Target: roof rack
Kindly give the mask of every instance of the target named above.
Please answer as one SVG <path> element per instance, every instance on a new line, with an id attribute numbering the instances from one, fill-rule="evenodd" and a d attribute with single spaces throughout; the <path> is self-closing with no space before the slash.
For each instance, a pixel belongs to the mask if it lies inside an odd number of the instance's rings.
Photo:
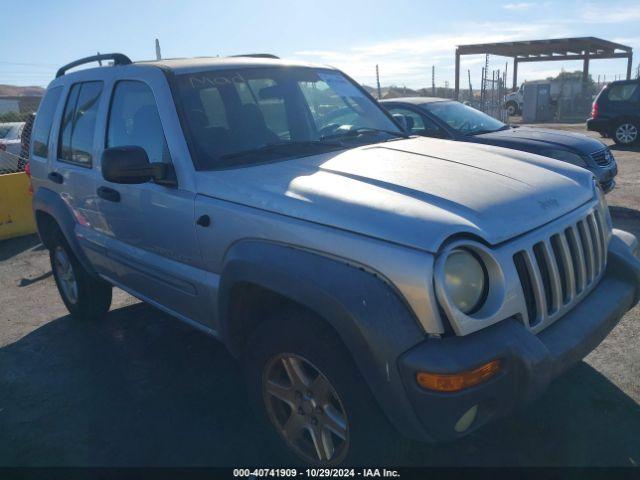
<path id="1" fill-rule="evenodd" d="M 123 54 L 119 53 L 110 53 L 108 54 L 100 54 L 82 58 L 70 63 L 63 66 L 58 70 L 56 74 L 56 78 L 63 76 L 66 72 L 72 68 L 88 63 L 95 62 L 100 62 L 100 63 L 104 60 L 113 60 L 114 65 L 128 65 L 132 63 L 129 57 Z"/>
<path id="2" fill-rule="evenodd" d="M 230 57 L 242 57 L 259 58 L 277 59 L 281 58 L 277 56 L 272 54 L 266 53 L 254 53 L 252 54 L 247 54 L 233 55 Z"/>

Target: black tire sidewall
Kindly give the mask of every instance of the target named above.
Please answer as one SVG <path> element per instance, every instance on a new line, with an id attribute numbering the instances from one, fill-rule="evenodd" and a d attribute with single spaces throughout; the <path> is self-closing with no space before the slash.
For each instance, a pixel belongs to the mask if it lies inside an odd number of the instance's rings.
<path id="1" fill-rule="evenodd" d="M 49 252 L 51 267 L 56 285 L 62 300 L 68 310 L 74 318 L 85 320 L 96 320 L 102 318 L 108 311 L 111 304 L 112 296 L 112 287 L 101 279 L 95 277 L 86 271 L 75 255 L 60 232 L 55 238 L 52 247 Z M 72 267 L 77 284 L 78 298 L 76 303 L 72 303 L 66 296 L 60 283 L 55 266 L 55 252 L 57 248 L 62 248 L 67 256 Z"/>
<path id="2" fill-rule="evenodd" d="M 299 355 L 309 361 L 327 377 L 339 395 L 348 417 L 350 444 L 348 452 L 341 465 L 356 465 L 379 464 L 384 461 L 393 462 L 400 456 L 407 443 L 390 424 L 378 405 L 365 381 L 355 365 L 348 351 L 335 332 L 324 322 L 303 309 L 292 308 L 282 312 L 262 323 L 255 332 L 244 355 L 244 362 L 247 387 L 254 412 L 267 436 L 279 445 L 285 459 L 295 464 L 305 463 L 293 453 L 271 423 L 265 408 L 262 390 L 262 376 L 265 365 L 277 354 L 288 353 Z"/>

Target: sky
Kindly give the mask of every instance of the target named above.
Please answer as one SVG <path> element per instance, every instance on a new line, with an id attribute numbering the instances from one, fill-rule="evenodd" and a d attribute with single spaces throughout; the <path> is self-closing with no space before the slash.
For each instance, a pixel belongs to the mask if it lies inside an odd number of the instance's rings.
<path id="1" fill-rule="evenodd" d="M 305 0 L 234 1 L 196 0 L 169 1 L 165 0 L 28 0 L 0 0 L 5 4 L 0 46 L 0 84 L 47 86 L 59 66 L 81 57 L 101 52 L 123 52 L 135 61 L 155 58 L 154 39 L 159 38 L 163 57 L 213 56 L 260 52 L 273 53 L 283 58 L 331 65 L 341 69 L 361 83 L 375 85 L 375 65 L 379 64 L 381 84 L 416 88 L 431 86 L 431 68 L 435 65 L 437 85 L 453 84 L 455 46 L 461 44 L 583 36 L 595 36 L 632 46 L 634 50 L 634 73 L 640 61 L 640 0 L 579 1 L 575 0 L 528 1 L 395 0 L 379 1 L 324 0 L 320 2 Z M 520 64 L 519 80 L 534 80 L 557 74 L 562 70 L 581 70 L 582 61 Z M 592 61 L 590 69 L 594 79 L 626 74 L 626 59 Z M 484 56 L 463 56 L 461 68 L 464 73 L 462 85 L 466 86 L 466 70 L 470 69 L 474 89 L 479 85 Z M 504 70 L 506 57 L 490 57 L 490 68 Z M 509 63 L 507 79 L 510 83 L 512 67 Z"/>

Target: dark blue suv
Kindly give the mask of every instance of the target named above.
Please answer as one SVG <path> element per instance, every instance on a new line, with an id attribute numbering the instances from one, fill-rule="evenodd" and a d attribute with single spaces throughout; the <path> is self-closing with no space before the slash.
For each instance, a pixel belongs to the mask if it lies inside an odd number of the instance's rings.
<path id="1" fill-rule="evenodd" d="M 587 129 L 598 132 L 605 136 L 609 136 L 619 145 L 628 146 L 638 142 L 640 127 L 640 78 L 635 80 L 619 81 L 612 82 L 602 89 L 594 101 L 591 116 L 587 121 Z"/>

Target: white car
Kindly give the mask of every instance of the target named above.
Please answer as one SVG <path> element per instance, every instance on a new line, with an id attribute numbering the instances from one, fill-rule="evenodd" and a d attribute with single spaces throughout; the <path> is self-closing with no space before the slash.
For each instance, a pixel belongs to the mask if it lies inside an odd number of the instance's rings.
<path id="1" fill-rule="evenodd" d="M 13 122 L 9 123 L 0 123 L 0 150 L 8 152 L 15 155 L 19 155 L 21 148 L 21 136 L 25 123 L 26 122 Z"/>

